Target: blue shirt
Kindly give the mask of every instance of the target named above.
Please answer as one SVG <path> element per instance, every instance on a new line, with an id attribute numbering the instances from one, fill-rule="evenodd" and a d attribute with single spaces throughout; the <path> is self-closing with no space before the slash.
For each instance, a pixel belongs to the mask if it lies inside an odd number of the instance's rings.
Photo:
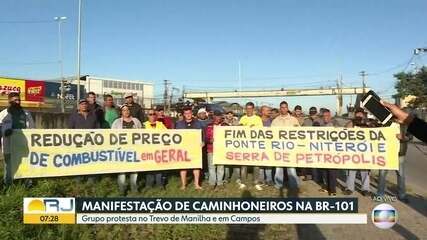
<path id="1" fill-rule="evenodd" d="M 176 124 L 175 128 L 178 129 L 200 129 L 202 134 L 202 142 L 204 142 L 204 136 L 203 125 L 197 119 L 193 119 L 191 122 L 187 122 L 184 120 L 176 122 Z"/>
<path id="2" fill-rule="evenodd" d="M 266 119 L 268 120 L 263 120 L 263 126 L 266 127 L 271 127 L 272 122 L 271 118 Z"/>

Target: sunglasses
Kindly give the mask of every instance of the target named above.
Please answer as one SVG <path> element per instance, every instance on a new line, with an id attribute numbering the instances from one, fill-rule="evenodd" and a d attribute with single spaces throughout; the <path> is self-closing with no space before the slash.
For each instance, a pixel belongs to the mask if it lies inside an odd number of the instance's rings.
<path id="1" fill-rule="evenodd" d="M 147 115 L 151 116 L 155 116 L 157 114 L 153 113 L 151 113 Z"/>

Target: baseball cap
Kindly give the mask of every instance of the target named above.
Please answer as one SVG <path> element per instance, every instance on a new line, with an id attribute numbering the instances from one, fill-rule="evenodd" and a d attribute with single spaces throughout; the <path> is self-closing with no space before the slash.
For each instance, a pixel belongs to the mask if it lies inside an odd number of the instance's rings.
<path id="1" fill-rule="evenodd" d="M 133 97 L 133 94 L 129 92 L 128 92 L 124 94 L 124 98 Z"/>
<path id="2" fill-rule="evenodd" d="M 80 99 L 79 102 L 79 104 L 83 103 L 87 103 L 88 102 L 87 99 Z"/>
<path id="3" fill-rule="evenodd" d="M 9 99 L 13 97 L 19 97 L 20 95 L 20 93 L 16 92 L 10 92 L 8 95 L 8 97 Z"/>
<path id="4" fill-rule="evenodd" d="M 317 112 L 317 108 L 315 107 L 310 107 L 309 112 L 311 114 L 316 114 Z"/>
<path id="5" fill-rule="evenodd" d="M 200 108 L 197 113 L 198 114 L 203 113 L 207 113 L 206 109 L 204 108 Z"/>

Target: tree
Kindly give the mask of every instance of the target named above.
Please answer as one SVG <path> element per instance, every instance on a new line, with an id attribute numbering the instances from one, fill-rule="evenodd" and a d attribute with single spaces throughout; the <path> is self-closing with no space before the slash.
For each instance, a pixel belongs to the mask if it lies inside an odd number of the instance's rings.
<path id="1" fill-rule="evenodd" d="M 427 107 L 427 67 L 422 67 L 419 71 L 415 73 L 407 72 L 401 72 L 394 75 L 394 77 L 398 80 L 395 86 L 397 93 L 395 97 L 403 98 L 407 96 L 412 95 L 416 97 L 416 98 L 410 101 L 409 104 L 410 107 Z"/>

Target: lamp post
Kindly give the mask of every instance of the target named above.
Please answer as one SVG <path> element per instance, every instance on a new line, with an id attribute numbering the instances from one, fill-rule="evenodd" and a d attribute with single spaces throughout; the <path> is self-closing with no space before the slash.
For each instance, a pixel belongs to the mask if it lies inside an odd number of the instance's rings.
<path id="1" fill-rule="evenodd" d="M 82 0 L 79 0 L 78 19 L 78 30 L 77 49 L 77 75 L 76 73 L 77 81 L 77 98 L 76 102 L 77 106 L 80 99 L 80 66 L 81 48 L 81 16 L 82 4 Z"/>
<path id="2" fill-rule="evenodd" d="M 60 16 L 62 17 L 55 17 L 54 20 L 58 22 L 58 54 L 60 67 L 60 71 L 61 91 L 61 111 L 63 112 L 65 111 L 64 104 L 64 85 L 63 66 L 63 58 L 62 39 L 62 31 L 61 26 L 64 21 L 68 18 L 64 16 Z"/>

